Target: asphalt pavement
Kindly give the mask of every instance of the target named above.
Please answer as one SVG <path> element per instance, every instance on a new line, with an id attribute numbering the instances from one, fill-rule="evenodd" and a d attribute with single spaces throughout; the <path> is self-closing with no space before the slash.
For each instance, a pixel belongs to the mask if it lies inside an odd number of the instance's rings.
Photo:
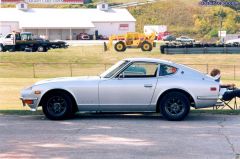
<path id="1" fill-rule="evenodd" d="M 47 119 L 42 115 L 0 115 L 0 158 L 7 158 L 28 159 L 28 158 L 69 159 L 149 159 L 155 158 L 158 159 L 240 159 L 240 115 L 221 115 L 199 114 L 190 114 L 186 120 L 178 122 L 168 121 L 157 115 L 147 114 L 79 114 L 74 119 L 62 121 L 51 121 Z"/>

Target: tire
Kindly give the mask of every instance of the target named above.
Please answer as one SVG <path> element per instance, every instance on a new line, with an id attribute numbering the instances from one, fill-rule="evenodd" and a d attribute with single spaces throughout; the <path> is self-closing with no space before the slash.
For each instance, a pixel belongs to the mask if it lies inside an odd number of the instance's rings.
<path id="1" fill-rule="evenodd" d="M 144 41 L 141 46 L 141 50 L 144 51 L 151 51 L 152 49 L 152 44 L 147 41 Z"/>
<path id="2" fill-rule="evenodd" d="M 126 44 L 125 46 L 124 42 L 120 41 L 116 43 L 114 47 L 116 51 L 120 52 L 124 52 L 126 49 Z"/>
<path id="3" fill-rule="evenodd" d="M 60 120 L 67 119 L 73 116 L 74 112 L 73 111 L 73 103 L 71 99 L 67 94 L 59 92 L 55 92 L 57 93 L 53 93 L 49 94 L 46 98 L 45 97 L 42 106 L 43 112 L 48 119 L 53 120 Z"/>
<path id="4" fill-rule="evenodd" d="M 16 48 L 15 50 L 15 46 L 13 46 L 7 50 L 10 52 L 15 52 Z"/>
<path id="5" fill-rule="evenodd" d="M 4 46 L 1 44 L 0 45 L 0 52 L 5 52 Z"/>
<path id="6" fill-rule="evenodd" d="M 38 46 L 37 51 L 40 52 L 46 52 L 46 48 L 43 46 Z"/>
<path id="7" fill-rule="evenodd" d="M 161 114 L 162 114 L 165 119 L 172 121 L 178 121 L 182 120 L 189 114 L 190 108 L 190 102 L 186 95 L 182 93 L 178 92 L 171 92 L 167 94 L 166 94 L 162 99 L 159 106 Z"/>

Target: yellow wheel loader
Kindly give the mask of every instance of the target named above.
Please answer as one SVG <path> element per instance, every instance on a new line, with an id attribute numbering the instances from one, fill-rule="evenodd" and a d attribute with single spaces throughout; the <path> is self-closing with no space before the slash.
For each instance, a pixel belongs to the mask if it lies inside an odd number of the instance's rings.
<path id="1" fill-rule="evenodd" d="M 104 49 L 105 51 L 110 50 L 113 46 L 114 44 L 114 49 L 119 52 L 123 52 L 128 48 L 141 48 L 142 51 L 151 51 L 153 47 L 157 46 L 156 45 L 154 41 L 155 39 L 155 33 L 149 34 L 151 35 L 146 35 L 141 33 L 133 32 L 128 32 L 127 34 L 123 35 L 113 35 L 109 37 L 109 41 L 106 45 L 106 43 L 104 43 Z M 113 45 L 113 41 L 116 41 L 115 45 L 114 43 Z"/>

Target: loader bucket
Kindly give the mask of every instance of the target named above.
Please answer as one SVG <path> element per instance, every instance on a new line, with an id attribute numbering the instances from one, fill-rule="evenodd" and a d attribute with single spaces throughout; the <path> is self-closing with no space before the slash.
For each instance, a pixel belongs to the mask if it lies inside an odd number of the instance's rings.
<path id="1" fill-rule="evenodd" d="M 153 47 L 156 47 L 156 42 L 153 42 Z"/>
<path id="2" fill-rule="evenodd" d="M 108 49 L 106 42 L 104 42 L 104 51 L 107 51 Z"/>

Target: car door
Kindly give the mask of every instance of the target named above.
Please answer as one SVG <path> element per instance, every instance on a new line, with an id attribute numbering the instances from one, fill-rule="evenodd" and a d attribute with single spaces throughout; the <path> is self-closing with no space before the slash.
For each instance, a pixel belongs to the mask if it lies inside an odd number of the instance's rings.
<path id="1" fill-rule="evenodd" d="M 103 80 L 99 83 L 99 103 L 101 111 L 144 111 L 150 109 L 150 105 L 157 81 L 157 77 L 158 65 L 157 63 L 137 62 L 133 62 L 124 70 L 114 77 L 109 79 Z"/>
<path id="2" fill-rule="evenodd" d="M 15 45 L 14 38 L 14 34 L 9 34 L 5 37 L 4 41 L 4 45 Z"/>

